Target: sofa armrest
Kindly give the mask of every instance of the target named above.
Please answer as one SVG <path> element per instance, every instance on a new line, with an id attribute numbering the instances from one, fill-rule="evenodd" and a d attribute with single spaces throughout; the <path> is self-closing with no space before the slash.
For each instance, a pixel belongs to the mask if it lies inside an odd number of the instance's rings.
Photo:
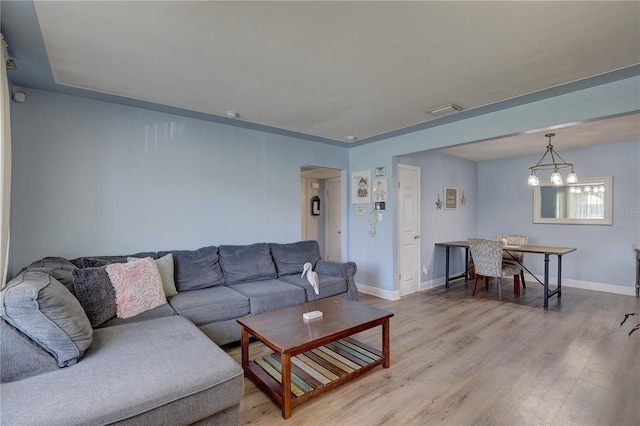
<path id="1" fill-rule="evenodd" d="M 358 299 L 358 291 L 355 282 L 355 274 L 357 271 L 357 265 L 353 262 L 347 262 L 343 263 L 323 260 L 322 259 L 317 262 L 315 268 L 315 272 L 322 274 L 344 278 L 347 282 L 348 287 L 347 290 L 347 297 L 352 300 L 357 301 Z"/>

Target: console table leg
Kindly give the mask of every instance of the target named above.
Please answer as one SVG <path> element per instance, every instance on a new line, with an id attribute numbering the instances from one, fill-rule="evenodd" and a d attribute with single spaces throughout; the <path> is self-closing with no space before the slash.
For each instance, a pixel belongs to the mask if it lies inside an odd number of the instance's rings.
<path id="1" fill-rule="evenodd" d="M 544 288 L 543 303 L 543 307 L 548 307 L 549 287 L 549 254 L 545 252 L 544 265 Z"/>
<path id="2" fill-rule="evenodd" d="M 636 251 L 636 297 L 640 297 L 640 245 L 637 245 L 635 249 Z"/>
<path id="3" fill-rule="evenodd" d="M 445 255 L 446 259 L 445 264 L 445 288 L 449 288 L 449 264 L 450 248 L 448 245 L 445 249 Z"/>
<path id="4" fill-rule="evenodd" d="M 469 279 L 469 248 L 465 247 L 465 284 L 467 284 Z"/>
<path id="5" fill-rule="evenodd" d="M 561 287 L 562 267 L 562 256 L 558 254 L 558 269 L 557 286 L 558 290 L 557 293 L 557 297 L 560 298 L 561 296 Z"/>
<path id="6" fill-rule="evenodd" d="M 289 419 L 291 415 L 291 357 L 289 353 L 285 354 L 281 354 L 282 396 L 282 417 L 285 419 Z"/>

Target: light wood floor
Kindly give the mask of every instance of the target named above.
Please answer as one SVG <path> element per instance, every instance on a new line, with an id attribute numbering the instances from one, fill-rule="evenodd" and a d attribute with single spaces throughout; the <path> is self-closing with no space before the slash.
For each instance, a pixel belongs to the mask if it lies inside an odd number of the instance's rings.
<path id="1" fill-rule="evenodd" d="M 532 281 L 517 300 L 507 284 L 503 303 L 497 302 L 496 283 L 472 297 L 463 281 L 459 280 L 448 290 L 442 288 L 409 295 L 396 302 L 361 294 L 360 301 L 395 313 L 391 321 L 391 368 L 378 367 L 357 379 L 294 408 L 292 418 L 284 422 L 278 406 L 249 380 L 245 378 L 245 395 L 241 407 L 242 424 L 276 425 L 281 424 L 310 425 L 398 425 L 410 424 L 475 425 L 640 425 L 640 332 L 627 337 L 628 326 L 618 327 L 624 313 L 640 311 L 640 300 L 634 297 L 565 288 L 561 299 L 551 298 L 547 310 L 542 308 L 542 286 Z M 364 342 L 380 348 L 381 333 L 379 327 L 355 336 Z M 252 357 L 268 350 L 261 344 L 254 341 L 249 349 Z M 240 363 L 240 347 L 228 347 L 227 352 Z"/>

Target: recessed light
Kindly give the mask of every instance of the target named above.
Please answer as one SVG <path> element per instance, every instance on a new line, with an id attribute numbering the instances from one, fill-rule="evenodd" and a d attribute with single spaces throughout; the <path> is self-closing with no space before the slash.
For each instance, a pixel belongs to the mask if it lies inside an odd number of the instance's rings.
<path id="1" fill-rule="evenodd" d="M 357 140 L 357 137 L 353 136 L 348 136 L 345 138 L 346 142 L 351 143 Z"/>
<path id="2" fill-rule="evenodd" d="M 230 110 L 225 112 L 226 117 L 232 119 L 237 118 L 239 117 L 239 113 L 235 112 L 237 111 Z"/>
<path id="3" fill-rule="evenodd" d="M 463 110 L 463 108 L 458 106 L 454 104 L 448 104 L 450 105 L 441 106 L 429 111 L 429 113 L 437 117 L 440 117 L 451 114 L 456 113 Z"/>

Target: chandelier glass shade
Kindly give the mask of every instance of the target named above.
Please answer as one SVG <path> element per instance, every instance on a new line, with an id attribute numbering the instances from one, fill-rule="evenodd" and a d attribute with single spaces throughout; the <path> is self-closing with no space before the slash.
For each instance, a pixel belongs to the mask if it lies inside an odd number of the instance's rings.
<path id="1" fill-rule="evenodd" d="M 550 178 L 550 183 L 556 186 L 563 185 L 564 181 L 559 171 L 563 169 L 570 169 L 570 172 L 567 176 L 566 181 L 570 184 L 577 183 L 577 176 L 573 169 L 573 164 L 567 162 L 556 152 L 555 152 L 551 143 L 551 139 L 556 133 L 549 133 L 544 136 L 549 138 L 548 144 L 545 152 L 536 165 L 529 167 L 530 173 L 528 180 L 528 186 L 539 186 L 540 182 L 536 173 L 540 171 L 552 171 Z"/>

